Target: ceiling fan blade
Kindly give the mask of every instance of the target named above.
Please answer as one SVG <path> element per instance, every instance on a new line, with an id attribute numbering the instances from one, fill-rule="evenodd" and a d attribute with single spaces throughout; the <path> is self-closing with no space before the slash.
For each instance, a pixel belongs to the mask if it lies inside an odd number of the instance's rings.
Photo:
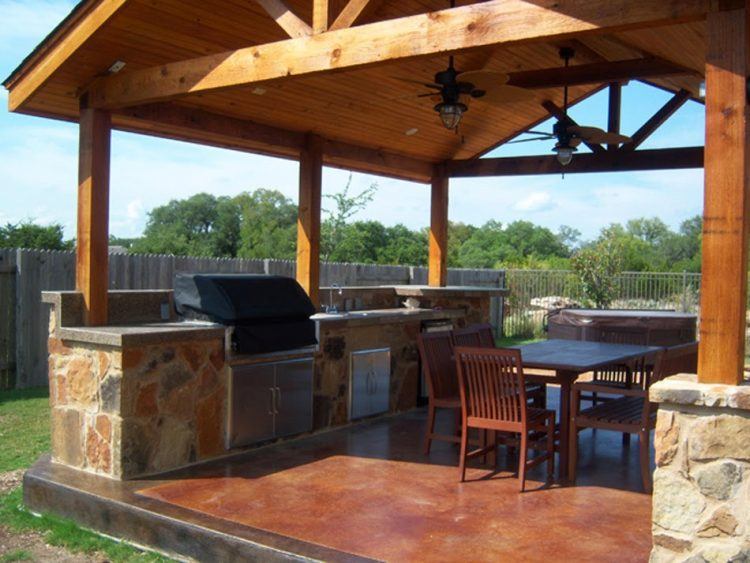
<path id="1" fill-rule="evenodd" d="M 586 141 L 599 144 L 621 144 L 630 141 L 630 137 L 620 134 L 607 132 L 600 128 L 587 126 L 570 126 L 567 131 Z"/>
<path id="2" fill-rule="evenodd" d="M 548 141 L 555 138 L 554 136 L 548 135 L 546 136 L 542 136 L 536 137 L 509 141 L 503 144 L 512 144 L 528 142 L 535 141 Z"/>
<path id="3" fill-rule="evenodd" d="M 477 98 L 478 101 L 486 102 L 492 104 L 500 104 L 522 102 L 533 100 L 536 96 L 532 91 L 512 86 L 503 85 L 496 86 L 487 90 L 484 96 Z"/>
<path id="4" fill-rule="evenodd" d="M 419 81 L 421 80 L 412 79 L 397 77 L 391 77 L 394 79 L 406 83 L 418 85 L 423 87 L 436 89 L 438 90 L 442 89 L 442 86 L 434 83 Z"/>
<path id="5" fill-rule="evenodd" d="M 505 73 L 483 70 L 464 71 L 457 75 L 457 81 L 462 82 L 467 82 L 473 84 L 476 89 L 487 90 L 506 84 L 510 77 Z"/>

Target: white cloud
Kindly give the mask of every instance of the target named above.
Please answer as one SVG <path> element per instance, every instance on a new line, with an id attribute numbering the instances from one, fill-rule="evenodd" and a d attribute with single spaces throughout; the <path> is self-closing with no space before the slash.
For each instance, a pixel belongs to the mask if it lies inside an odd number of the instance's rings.
<path id="1" fill-rule="evenodd" d="M 514 205 L 514 209 L 520 211 L 536 212 L 549 210 L 557 206 L 548 192 L 533 192 L 519 201 Z"/>

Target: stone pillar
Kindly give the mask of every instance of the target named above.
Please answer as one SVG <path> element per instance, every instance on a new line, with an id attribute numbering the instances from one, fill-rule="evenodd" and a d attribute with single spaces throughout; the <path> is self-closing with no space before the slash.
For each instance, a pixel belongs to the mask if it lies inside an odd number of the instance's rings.
<path id="1" fill-rule="evenodd" d="M 652 401 L 660 403 L 655 435 L 656 469 L 654 476 L 652 529 L 654 544 L 651 556 L 651 562 L 681 561 L 700 562 L 750 561 L 750 385 L 698 384 L 696 375 L 677 375 L 652 385 L 650 396 Z"/>

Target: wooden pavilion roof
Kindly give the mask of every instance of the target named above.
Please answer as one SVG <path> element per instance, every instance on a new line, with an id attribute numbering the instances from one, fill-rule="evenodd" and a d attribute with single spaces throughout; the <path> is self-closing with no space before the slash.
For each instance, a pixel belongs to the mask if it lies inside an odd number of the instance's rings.
<path id="1" fill-rule="evenodd" d="M 536 84 L 534 101 L 494 105 L 473 101 L 457 134 L 443 128 L 429 98 L 415 97 L 425 90 L 400 78 L 431 81 L 434 74 L 447 66 L 447 52 L 328 71 L 289 76 L 226 88 L 208 89 L 142 104 L 113 107 L 113 128 L 285 157 L 297 158 L 304 134 L 314 133 L 327 140 L 325 164 L 427 182 L 434 163 L 478 157 L 550 116 L 540 102 L 548 100 L 562 106 L 562 87 L 545 87 L 544 74 Z M 290 39 L 313 19 L 311 0 L 284 0 L 294 16 L 285 21 L 286 32 L 263 6 L 281 5 L 275 0 L 84 0 L 3 84 L 10 90 L 10 107 L 12 111 L 74 121 L 78 121 L 80 96 L 90 87 L 102 81 L 115 60 L 127 63 L 117 77 L 182 61 Z M 705 20 L 690 17 L 682 23 L 638 29 L 623 28 L 609 33 L 584 33 L 455 51 L 458 69 L 491 69 L 529 80 L 529 71 L 561 67 L 558 48 L 568 44 L 577 50 L 572 66 L 621 61 L 664 61 L 685 71 L 681 73 L 647 77 L 648 82 L 674 92 L 684 89 L 696 98 L 705 66 L 706 37 Z M 353 25 L 358 26 L 446 9 L 448 0 L 371 0 Z M 607 84 L 596 82 L 571 86 L 571 98 L 578 102 Z M 348 3 L 344 0 L 329 0 L 331 26 Z M 641 78 L 635 70 L 622 80 Z M 464 0 L 458 6 L 482 3 Z M 527 0 L 530 6 L 543 2 Z M 416 127 L 417 134 L 405 134 Z"/>

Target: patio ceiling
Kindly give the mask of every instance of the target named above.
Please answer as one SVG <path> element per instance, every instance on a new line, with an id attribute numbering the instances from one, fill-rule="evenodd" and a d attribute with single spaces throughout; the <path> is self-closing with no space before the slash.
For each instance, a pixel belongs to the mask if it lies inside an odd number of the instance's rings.
<path id="1" fill-rule="evenodd" d="M 446 52 L 377 64 L 273 79 L 256 84 L 244 84 L 175 96 L 158 104 L 113 107 L 112 120 L 114 128 L 297 159 L 304 134 L 312 132 L 326 139 L 325 164 L 426 182 L 431 176 L 432 164 L 447 160 L 459 160 L 477 157 L 549 116 L 541 102 L 549 100 L 562 106 L 562 87 L 535 88 L 536 100 L 495 106 L 474 100 L 457 133 L 444 129 L 433 109 L 433 100 L 415 97 L 426 90 L 399 78 L 430 82 L 434 74 L 447 66 Z M 290 39 L 286 31 L 270 17 L 260 1 L 244 0 L 209 2 L 202 0 L 102 0 L 83 3 L 4 84 L 11 90 L 10 108 L 19 112 L 78 121 L 80 95 L 98 82 L 116 60 L 127 63 L 117 79 L 148 68 Z M 577 49 L 573 65 L 642 59 L 648 62 L 655 57 L 694 73 L 647 77 L 651 83 L 675 92 L 683 88 L 696 97 L 705 65 L 706 34 L 704 20 L 673 25 L 501 45 L 494 45 L 455 52 L 458 69 L 491 69 L 511 74 L 560 67 L 559 46 L 570 45 Z M 448 8 L 448 0 L 370 0 L 355 26 Z M 292 31 L 312 20 L 312 1 L 286 0 L 286 4 L 297 17 L 280 21 Z M 571 86 L 571 98 L 576 102 L 599 90 L 602 84 L 596 82 Z M 346 4 L 345 0 L 329 1 L 332 21 Z M 413 135 L 405 135 L 410 128 L 419 130 Z M 457 5 L 479 4 L 465 1 Z"/>

